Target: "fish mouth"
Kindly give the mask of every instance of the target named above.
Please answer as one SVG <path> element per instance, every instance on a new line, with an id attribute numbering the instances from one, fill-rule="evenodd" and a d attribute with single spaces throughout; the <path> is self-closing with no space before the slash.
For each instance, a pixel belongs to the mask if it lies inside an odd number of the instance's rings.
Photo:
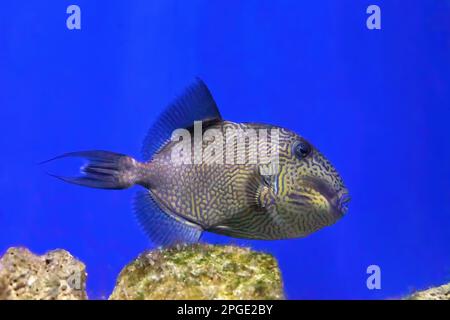
<path id="1" fill-rule="evenodd" d="M 325 197 L 328 202 L 330 206 L 330 211 L 333 216 L 338 219 L 344 216 L 348 210 L 348 204 L 351 199 L 347 189 L 343 186 L 338 192 L 328 183 L 317 178 L 308 177 L 303 179 L 305 184 L 312 188 L 318 192 Z"/>
<path id="2" fill-rule="evenodd" d="M 343 216 L 348 210 L 348 203 L 350 202 L 351 198 L 347 190 L 343 191 L 345 192 L 341 192 L 341 195 L 338 197 L 337 204 L 338 209 L 343 213 Z"/>

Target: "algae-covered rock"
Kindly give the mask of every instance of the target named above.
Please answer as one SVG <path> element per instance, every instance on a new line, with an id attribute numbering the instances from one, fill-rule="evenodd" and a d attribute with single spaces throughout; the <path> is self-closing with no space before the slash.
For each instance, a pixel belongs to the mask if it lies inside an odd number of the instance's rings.
<path id="1" fill-rule="evenodd" d="M 441 286 L 428 289 L 423 291 L 419 291 L 414 293 L 405 299 L 410 300 L 450 300 L 450 283 Z"/>
<path id="2" fill-rule="evenodd" d="M 179 246 L 167 249 L 160 249 L 145 253 L 141 255 L 122 270 L 110 299 L 114 300 L 121 299 L 131 300 L 138 299 L 280 299 L 284 298 L 280 271 L 275 258 L 268 254 L 253 251 L 249 249 L 235 246 L 219 246 L 196 244 L 188 246 Z"/>
<path id="3" fill-rule="evenodd" d="M 84 264 L 77 260 L 65 250 L 54 250 L 40 256 L 34 254 L 25 248 L 9 248 L 0 260 L 0 299 L 9 299 L 13 300 L 17 299 L 34 300 L 75 300 L 88 299 L 85 290 L 86 273 Z"/>

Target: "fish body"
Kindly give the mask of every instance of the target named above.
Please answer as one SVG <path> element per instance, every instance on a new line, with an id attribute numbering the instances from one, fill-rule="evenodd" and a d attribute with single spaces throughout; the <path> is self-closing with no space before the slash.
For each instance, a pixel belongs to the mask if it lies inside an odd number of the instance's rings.
<path id="1" fill-rule="evenodd" d="M 348 193 L 339 174 L 325 157 L 305 139 L 292 131 L 277 126 L 254 123 L 237 123 L 223 120 L 207 87 L 200 79 L 166 109 L 150 130 L 144 143 L 144 161 L 140 162 L 128 156 L 105 151 L 89 151 L 69 153 L 56 158 L 81 157 L 88 160 L 81 177 L 57 177 L 65 181 L 94 188 L 123 189 L 136 185 L 141 185 L 145 189 L 137 193 L 134 203 L 135 212 L 139 222 L 152 241 L 159 245 L 171 245 L 177 243 L 198 241 L 203 231 L 207 231 L 241 238 L 270 240 L 303 237 L 335 222 L 347 211 Z"/>

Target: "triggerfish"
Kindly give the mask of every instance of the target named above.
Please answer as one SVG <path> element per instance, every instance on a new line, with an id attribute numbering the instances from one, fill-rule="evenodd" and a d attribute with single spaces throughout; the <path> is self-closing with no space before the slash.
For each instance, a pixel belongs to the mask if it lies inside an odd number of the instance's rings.
<path id="1" fill-rule="evenodd" d="M 240 238 L 273 240 L 302 237 L 334 223 L 346 213 L 349 195 L 341 177 L 331 163 L 305 138 L 287 129 L 272 125 L 253 123 L 235 123 L 223 119 L 209 90 L 202 80 L 198 79 L 161 114 L 149 131 L 143 145 L 143 162 L 126 155 L 107 151 L 86 151 L 66 153 L 51 160 L 69 157 L 85 158 L 86 163 L 81 169 L 81 176 L 75 177 L 54 176 L 67 182 L 93 188 L 110 189 L 124 189 L 137 185 L 143 187 L 134 198 L 134 210 L 138 221 L 153 243 L 160 246 L 197 242 L 204 231 Z"/>

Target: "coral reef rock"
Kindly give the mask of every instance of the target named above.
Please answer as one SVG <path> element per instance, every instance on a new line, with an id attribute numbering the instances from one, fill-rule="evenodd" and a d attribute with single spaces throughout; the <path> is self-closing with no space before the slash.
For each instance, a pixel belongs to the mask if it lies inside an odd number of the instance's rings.
<path id="1" fill-rule="evenodd" d="M 57 250 L 51 251 L 41 256 L 35 255 L 25 248 L 10 248 L 0 259 L 0 300 L 8 299 L 13 300 L 19 299 L 30 300 L 82 300 L 87 299 L 85 288 L 85 283 L 87 275 L 85 269 L 85 265 L 77 260 L 65 250 Z"/>
<path id="2" fill-rule="evenodd" d="M 118 278 L 115 289 L 110 297 L 111 300 L 162 299 L 284 299 L 283 289 L 280 271 L 276 259 L 270 255 L 235 246 L 221 246 L 197 244 L 180 246 L 167 249 L 159 249 L 142 254 L 122 270 Z"/>
<path id="3" fill-rule="evenodd" d="M 448 283 L 448 284 L 437 287 L 431 288 L 427 290 L 421 291 L 416 292 L 405 299 L 410 300 L 450 300 L 450 283 Z"/>

